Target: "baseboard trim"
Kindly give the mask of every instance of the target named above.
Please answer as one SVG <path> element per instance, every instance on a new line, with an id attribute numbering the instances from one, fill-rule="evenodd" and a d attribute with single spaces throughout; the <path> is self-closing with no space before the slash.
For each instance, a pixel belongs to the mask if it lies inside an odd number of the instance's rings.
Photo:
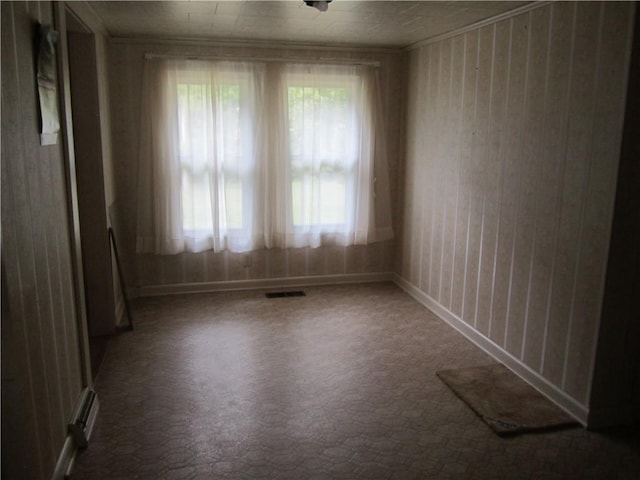
<path id="1" fill-rule="evenodd" d="M 52 480 L 62 480 L 68 478 L 72 469 L 77 451 L 76 447 L 70 434 L 66 438 L 59 456 L 52 476 Z"/>
<path id="2" fill-rule="evenodd" d="M 486 337 L 471 327 L 465 322 L 405 279 L 394 273 L 393 282 L 446 323 L 453 327 L 473 343 L 495 359 L 503 364 L 572 416 L 585 427 L 589 421 L 589 411 L 587 407 L 571 397 L 526 365 Z"/>
<path id="3" fill-rule="evenodd" d="M 389 272 L 381 272 L 377 273 L 369 273 L 334 275 L 327 275 L 296 277 L 257 279 L 237 281 L 206 282 L 145 286 L 130 290 L 130 298 L 134 298 L 167 295 L 203 293 L 230 291 L 256 290 L 265 289 L 331 285 L 392 281 L 394 273 Z"/>

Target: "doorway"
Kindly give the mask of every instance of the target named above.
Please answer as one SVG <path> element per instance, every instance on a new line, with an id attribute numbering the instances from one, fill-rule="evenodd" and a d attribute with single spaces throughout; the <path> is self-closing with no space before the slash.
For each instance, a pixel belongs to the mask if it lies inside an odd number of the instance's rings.
<path id="1" fill-rule="evenodd" d="M 109 339 L 116 332 L 116 322 L 112 262 L 108 231 L 108 211 L 103 163 L 104 140 L 101 116 L 98 65 L 98 52 L 95 34 L 78 19 L 70 10 L 66 8 L 67 44 L 69 68 L 71 114 L 74 134 L 75 167 L 84 284 L 92 377 L 95 378 Z"/>

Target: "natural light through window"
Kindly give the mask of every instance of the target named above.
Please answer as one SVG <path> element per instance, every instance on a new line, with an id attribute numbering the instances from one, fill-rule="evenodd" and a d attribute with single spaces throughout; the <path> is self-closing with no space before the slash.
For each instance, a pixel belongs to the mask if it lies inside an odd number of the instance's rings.
<path id="1" fill-rule="evenodd" d="M 177 88 L 180 160 L 182 179 L 182 201 L 183 229 L 193 231 L 212 231 L 215 218 L 227 228 L 241 229 L 243 222 L 242 180 L 238 170 L 233 168 L 242 157 L 240 106 L 240 84 L 221 84 L 211 85 L 180 83 Z M 214 148 L 220 161 L 217 165 L 209 160 L 209 150 Z M 218 207 L 213 213 L 210 199 L 215 193 L 216 200 L 212 205 Z M 219 121 L 209 121 L 209 117 L 217 118 Z M 215 115 L 211 115 L 210 109 L 215 110 Z"/>
<path id="2" fill-rule="evenodd" d="M 351 65 L 180 60 L 148 58 L 145 68 L 143 109 L 144 129 L 141 138 L 138 241 L 139 251 L 159 253 L 197 252 L 205 250 L 243 252 L 267 247 L 294 248 L 362 244 L 391 238 L 388 199 L 380 202 L 382 210 L 375 214 L 376 198 L 388 198 L 385 167 L 375 172 L 376 140 L 383 132 L 375 132 L 374 68 Z M 380 165 L 386 160 L 381 152 Z"/>
<path id="3" fill-rule="evenodd" d="M 353 89 L 349 87 L 349 78 L 339 80 L 330 76 L 324 79 L 320 78 L 321 85 L 311 86 L 304 86 L 304 78 L 292 75 L 287 82 L 291 172 L 292 209 L 294 226 L 344 225 L 347 220 L 347 198 L 352 196 L 354 188 L 353 167 L 357 158 L 358 121 L 353 95 Z"/>

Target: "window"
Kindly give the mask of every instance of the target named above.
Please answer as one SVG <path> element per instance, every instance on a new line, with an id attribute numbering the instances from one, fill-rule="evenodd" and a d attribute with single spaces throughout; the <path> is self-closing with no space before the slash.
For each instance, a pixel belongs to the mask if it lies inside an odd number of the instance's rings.
<path id="1" fill-rule="evenodd" d="M 321 76 L 309 86 L 309 80 L 304 75 L 293 74 L 287 76 L 288 119 L 290 144 L 289 149 L 291 165 L 292 219 L 294 226 L 343 226 L 347 220 L 347 208 L 356 186 L 354 173 L 358 155 L 357 145 L 360 117 L 354 95 L 354 77 Z"/>
<path id="2" fill-rule="evenodd" d="M 249 154 L 254 136 L 251 106 L 246 104 L 248 78 L 236 75 L 225 75 L 224 71 L 216 76 L 212 83 L 201 83 L 205 80 L 194 71 L 180 72 L 177 86 L 177 107 L 180 160 L 182 179 L 182 222 L 184 230 L 195 234 L 213 231 L 215 218 L 223 230 L 241 230 L 249 220 L 244 218 L 243 211 L 247 210 L 248 199 L 246 193 L 250 189 L 254 158 Z M 215 195 L 215 202 L 209 201 Z"/>
<path id="3" fill-rule="evenodd" d="M 373 86 L 370 68 L 356 66 L 292 64 L 266 64 L 255 62 L 214 62 L 148 59 L 145 68 L 143 100 L 143 132 L 141 136 L 138 219 L 138 251 L 166 253 L 212 249 L 240 252 L 266 247 L 315 247 L 325 244 L 362 244 L 391 237 L 388 203 L 376 202 L 381 192 L 373 190 L 374 175 L 383 177 L 383 198 L 388 196 L 385 171 L 373 172 L 376 146 Z"/>

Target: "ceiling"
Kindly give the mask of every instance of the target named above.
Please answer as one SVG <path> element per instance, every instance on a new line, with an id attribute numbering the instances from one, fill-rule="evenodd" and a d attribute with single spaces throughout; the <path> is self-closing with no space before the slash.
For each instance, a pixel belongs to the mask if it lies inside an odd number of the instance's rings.
<path id="1" fill-rule="evenodd" d="M 273 1 L 107 1 L 89 2 L 111 37 L 150 37 L 236 41 L 263 41 L 282 43 L 392 47 L 405 47 L 423 40 L 458 29 L 516 8 L 530 2 L 520 1 L 412 1 L 333 0 L 325 13 L 305 5 L 303 0 Z"/>

